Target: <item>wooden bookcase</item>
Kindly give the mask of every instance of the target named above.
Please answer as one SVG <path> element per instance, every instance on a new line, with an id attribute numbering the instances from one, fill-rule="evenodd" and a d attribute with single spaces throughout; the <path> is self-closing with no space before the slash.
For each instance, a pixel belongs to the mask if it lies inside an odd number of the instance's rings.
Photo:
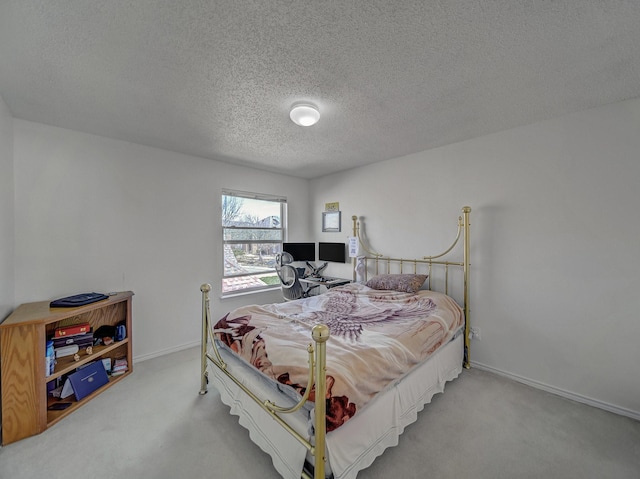
<path id="1" fill-rule="evenodd" d="M 2 422 L 2 444 L 5 445 L 42 432 L 80 407 L 85 403 L 132 372 L 132 291 L 127 291 L 112 295 L 107 299 L 75 308 L 49 308 L 49 301 L 27 303 L 20 306 L 0 325 L 0 367 Z M 58 358 L 53 375 L 46 377 L 46 339 L 52 336 L 56 327 L 76 323 L 89 322 L 94 330 L 103 325 L 115 325 L 122 320 L 126 321 L 126 338 L 107 346 L 94 346 L 91 355 L 84 350 L 79 351 L 80 360 L 75 361 L 73 356 Z M 73 395 L 62 400 L 73 404 L 65 410 L 48 410 L 48 405 L 59 400 L 48 396 L 46 384 L 74 371 L 81 365 L 104 358 L 111 358 L 113 364 L 115 358 L 127 358 L 128 369 L 125 374 L 109 378 L 109 383 L 77 402 Z"/>

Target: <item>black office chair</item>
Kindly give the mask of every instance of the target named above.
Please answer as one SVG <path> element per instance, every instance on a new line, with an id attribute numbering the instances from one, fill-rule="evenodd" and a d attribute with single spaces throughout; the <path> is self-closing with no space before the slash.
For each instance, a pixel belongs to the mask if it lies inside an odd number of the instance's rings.
<path id="1" fill-rule="evenodd" d="M 289 301 L 308 297 L 310 296 L 309 292 L 320 285 L 312 285 L 306 289 L 299 281 L 299 269 L 292 266 L 293 258 L 289 253 L 284 252 L 276 255 L 275 261 L 276 265 L 276 271 L 281 282 L 282 289 L 284 300 Z"/>

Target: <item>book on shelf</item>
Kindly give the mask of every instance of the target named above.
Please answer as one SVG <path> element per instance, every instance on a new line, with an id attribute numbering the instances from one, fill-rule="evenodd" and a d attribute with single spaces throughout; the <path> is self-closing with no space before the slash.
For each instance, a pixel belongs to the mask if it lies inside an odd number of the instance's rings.
<path id="1" fill-rule="evenodd" d="M 60 337 L 56 338 L 55 336 L 53 339 L 54 347 L 59 348 L 65 346 L 74 345 L 78 345 L 79 348 L 85 348 L 93 345 L 94 339 L 93 332 L 90 332 L 85 333 L 81 333 L 73 335 Z"/>
<path id="2" fill-rule="evenodd" d="M 54 338 L 58 338 L 76 335 L 81 334 L 85 334 L 91 331 L 91 327 L 90 324 L 85 322 L 86 323 L 79 323 L 71 325 L 66 326 L 62 326 L 55 329 L 54 334 Z"/>
<path id="3" fill-rule="evenodd" d="M 82 399 L 100 387 L 108 383 L 108 378 L 103 364 L 100 360 L 95 362 L 91 363 L 69 375 L 67 379 L 78 401 Z"/>
<path id="4" fill-rule="evenodd" d="M 111 358 L 103 358 L 101 360 L 105 369 L 107 373 L 107 374 L 111 374 Z"/>
<path id="5" fill-rule="evenodd" d="M 128 365 L 127 360 L 126 358 L 120 358 L 114 360 L 111 371 L 111 376 L 116 376 L 124 374 L 128 369 Z"/>
<path id="6" fill-rule="evenodd" d="M 71 345 L 63 346 L 59 348 L 54 348 L 55 354 L 55 359 L 73 355 L 79 352 L 79 347 L 76 343 Z"/>

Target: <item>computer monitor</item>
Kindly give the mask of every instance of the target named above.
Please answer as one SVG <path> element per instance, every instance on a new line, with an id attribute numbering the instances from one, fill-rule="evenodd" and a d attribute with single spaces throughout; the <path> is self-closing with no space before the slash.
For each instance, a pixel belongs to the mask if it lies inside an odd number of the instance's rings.
<path id="1" fill-rule="evenodd" d="M 346 262 L 346 243 L 319 242 L 318 259 L 320 261 L 324 261 L 342 263 Z"/>
<path id="2" fill-rule="evenodd" d="M 290 253 L 294 261 L 315 261 L 315 243 L 283 243 L 282 247 L 284 252 Z"/>

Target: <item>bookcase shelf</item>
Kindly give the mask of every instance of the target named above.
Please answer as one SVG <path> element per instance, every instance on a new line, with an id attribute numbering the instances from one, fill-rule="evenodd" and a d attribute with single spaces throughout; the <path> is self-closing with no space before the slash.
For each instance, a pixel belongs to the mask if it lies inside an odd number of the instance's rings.
<path id="1" fill-rule="evenodd" d="M 49 301 L 27 303 L 20 306 L 0 325 L 0 371 L 2 410 L 2 444 L 5 445 L 42 432 L 73 412 L 94 397 L 132 373 L 132 291 L 116 293 L 105 300 L 74 308 L 49 308 Z M 69 324 L 88 322 L 94 331 L 102 325 L 114 326 L 125 319 L 127 338 L 106 346 L 94 346 L 91 355 L 82 350 L 78 353 L 80 359 L 76 362 L 73 356 L 59 358 L 52 375 L 46 377 L 46 341 L 57 327 Z M 128 370 L 123 374 L 110 378 L 108 383 L 79 401 L 73 396 L 60 400 L 49 397 L 46 384 L 73 372 L 80 366 L 106 358 L 111 358 L 112 364 L 116 358 L 127 358 Z M 64 410 L 49 410 L 48 406 L 57 402 L 67 402 L 72 404 Z"/>
<path id="2" fill-rule="evenodd" d="M 88 354 L 82 350 L 79 351 L 80 360 L 76 361 L 73 356 L 67 356 L 62 358 L 58 358 L 54 373 L 47 378 L 47 382 L 48 382 L 71 372 L 83 365 L 96 360 L 96 359 L 109 356 L 108 353 L 120 347 L 126 345 L 129 341 L 129 337 L 123 340 L 112 344 L 108 346 L 93 346 L 93 350 L 92 354 Z"/>

